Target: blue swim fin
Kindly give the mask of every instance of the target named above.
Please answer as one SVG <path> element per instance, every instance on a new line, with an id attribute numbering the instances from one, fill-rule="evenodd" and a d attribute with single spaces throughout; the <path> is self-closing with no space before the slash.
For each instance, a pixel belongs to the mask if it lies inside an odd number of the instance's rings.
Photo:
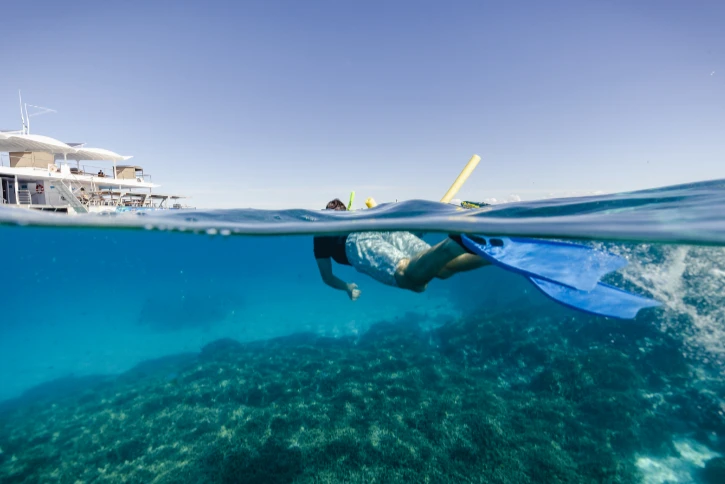
<path id="1" fill-rule="evenodd" d="M 466 248 L 492 263 L 505 269 L 542 280 L 560 284 L 583 291 L 592 291 L 603 276 L 627 265 L 627 260 L 622 257 L 581 245 L 537 239 L 501 237 L 491 237 L 483 235 L 461 235 L 461 240 Z"/>
<path id="2" fill-rule="evenodd" d="M 630 293 L 603 283 L 598 283 L 592 291 L 588 292 L 574 289 L 558 284 L 532 277 L 528 277 L 530 281 L 547 296 L 556 301 L 572 308 L 592 314 L 597 315 L 622 319 L 633 319 L 641 309 L 660 306 L 660 302 Z"/>

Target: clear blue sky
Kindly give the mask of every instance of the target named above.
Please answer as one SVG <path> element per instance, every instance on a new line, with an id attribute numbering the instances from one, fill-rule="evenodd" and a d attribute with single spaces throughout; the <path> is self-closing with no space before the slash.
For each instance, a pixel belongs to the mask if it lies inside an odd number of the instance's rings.
<path id="1" fill-rule="evenodd" d="M 28 1 L 3 3 L 2 66 L 0 73 L 0 129 L 19 128 L 17 90 L 22 89 L 26 102 L 54 108 L 59 113 L 33 118 L 33 132 L 132 155 L 167 191 L 189 194 L 198 207 L 321 208 L 327 200 L 355 189 L 361 202 L 368 195 L 383 200 L 440 197 L 473 152 L 484 160 L 460 194 L 464 199 L 506 198 L 514 193 L 525 199 L 599 191 L 611 192 L 725 177 L 725 1 L 554 1 L 242 1 L 238 2 L 126 1 Z"/>

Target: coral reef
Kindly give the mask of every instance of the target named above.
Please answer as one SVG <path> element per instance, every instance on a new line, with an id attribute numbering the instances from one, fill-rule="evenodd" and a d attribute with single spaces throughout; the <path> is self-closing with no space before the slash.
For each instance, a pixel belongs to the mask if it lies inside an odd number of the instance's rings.
<path id="1" fill-rule="evenodd" d="M 673 435 L 691 434 L 717 452 L 725 451 L 725 424 L 714 393 L 693 387 L 693 372 L 678 343 L 649 324 L 547 314 L 533 319 L 531 312 L 508 312 L 467 317 L 430 331 L 421 330 L 412 317 L 375 325 L 363 336 L 332 339 L 306 334 L 253 343 L 219 340 L 205 347 L 201 353 L 151 362 L 116 378 L 92 379 L 72 392 L 39 392 L 34 399 L 0 408 L 0 482 L 67 482 L 175 483 L 180 482 L 310 483 L 465 482 L 510 483 L 567 482 L 640 482 L 637 456 L 677 456 Z M 701 482 L 718 482 L 724 471 L 722 457 L 704 463 L 700 473 Z"/>

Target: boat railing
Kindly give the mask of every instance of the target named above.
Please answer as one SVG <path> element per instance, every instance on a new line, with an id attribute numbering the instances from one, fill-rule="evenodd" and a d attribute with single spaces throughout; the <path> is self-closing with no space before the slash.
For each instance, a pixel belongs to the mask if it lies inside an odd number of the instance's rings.
<path id="1" fill-rule="evenodd" d="M 117 179 L 112 169 L 105 168 L 108 172 L 104 171 L 103 167 L 92 165 L 79 165 L 75 163 L 56 160 L 55 163 L 49 164 L 47 168 L 35 166 L 27 166 L 22 168 L 26 169 L 30 169 L 41 172 L 53 171 L 59 173 L 69 173 L 73 176 L 77 176 L 103 178 Z M 8 153 L 0 153 L 0 166 L 5 167 L 11 167 L 10 158 Z M 136 182 L 152 183 L 152 178 L 150 174 L 144 174 L 136 178 Z M 67 171 L 62 168 L 65 166 L 69 167 Z M 99 173 L 104 173 L 100 177 Z"/>
<path id="2" fill-rule="evenodd" d="M 60 170 L 63 165 L 67 165 L 70 173 L 74 175 L 87 176 L 94 177 L 98 177 L 100 173 L 104 173 L 102 177 L 109 178 L 115 178 L 111 169 L 107 175 L 103 168 L 103 167 L 85 164 L 81 165 L 75 163 L 69 162 L 60 162 L 56 161 L 56 164 Z M 107 166 L 105 170 L 108 170 Z"/>
<path id="3" fill-rule="evenodd" d="M 24 166 L 20 168 L 27 169 L 31 169 L 33 170 L 47 172 L 49 168 L 43 168 L 35 166 Z M 0 166 L 12 168 L 12 167 L 9 162 L 9 159 L 7 163 L 6 164 L 4 160 L 2 160 L 2 156 L 0 156 Z"/>
<path id="4" fill-rule="evenodd" d="M 97 206 L 95 207 L 104 206 L 118 206 L 118 200 L 105 199 L 95 198 L 91 198 L 88 203 L 88 206 Z"/>

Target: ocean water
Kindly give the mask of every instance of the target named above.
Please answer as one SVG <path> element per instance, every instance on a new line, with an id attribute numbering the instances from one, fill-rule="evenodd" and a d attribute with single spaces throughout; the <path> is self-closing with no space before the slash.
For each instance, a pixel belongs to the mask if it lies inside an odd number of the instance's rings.
<path id="1" fill-rule="evenodd" d="M 470 210 L 432 202 L 410 201 L 350 212 L 233 210 L 147 212 L 71 217 L 0 207 L 0 212 L 0 482 L 243 482 L 247 483 L 396 482 L 566 482 L 725 483 L 725 180 L 623 194 L 500 205 Z M 363 230 L 414 230 L 434 244 L 450 232 L 497 234 L 570 240 L 625 256 L 628 266 L 605 277 L 604 282 L 662 302 L 662 307 L 642 310 L 633 321 L 588 315 L 552 302 L 521 276 L 493 266 L 432 282 L 426 293 L 418 294 L 384 286 L 350 268 L 334 265 L 335 274 L 363 291 L 356 302 L 322 284 L 312 252 L 312 235 Z"/>

